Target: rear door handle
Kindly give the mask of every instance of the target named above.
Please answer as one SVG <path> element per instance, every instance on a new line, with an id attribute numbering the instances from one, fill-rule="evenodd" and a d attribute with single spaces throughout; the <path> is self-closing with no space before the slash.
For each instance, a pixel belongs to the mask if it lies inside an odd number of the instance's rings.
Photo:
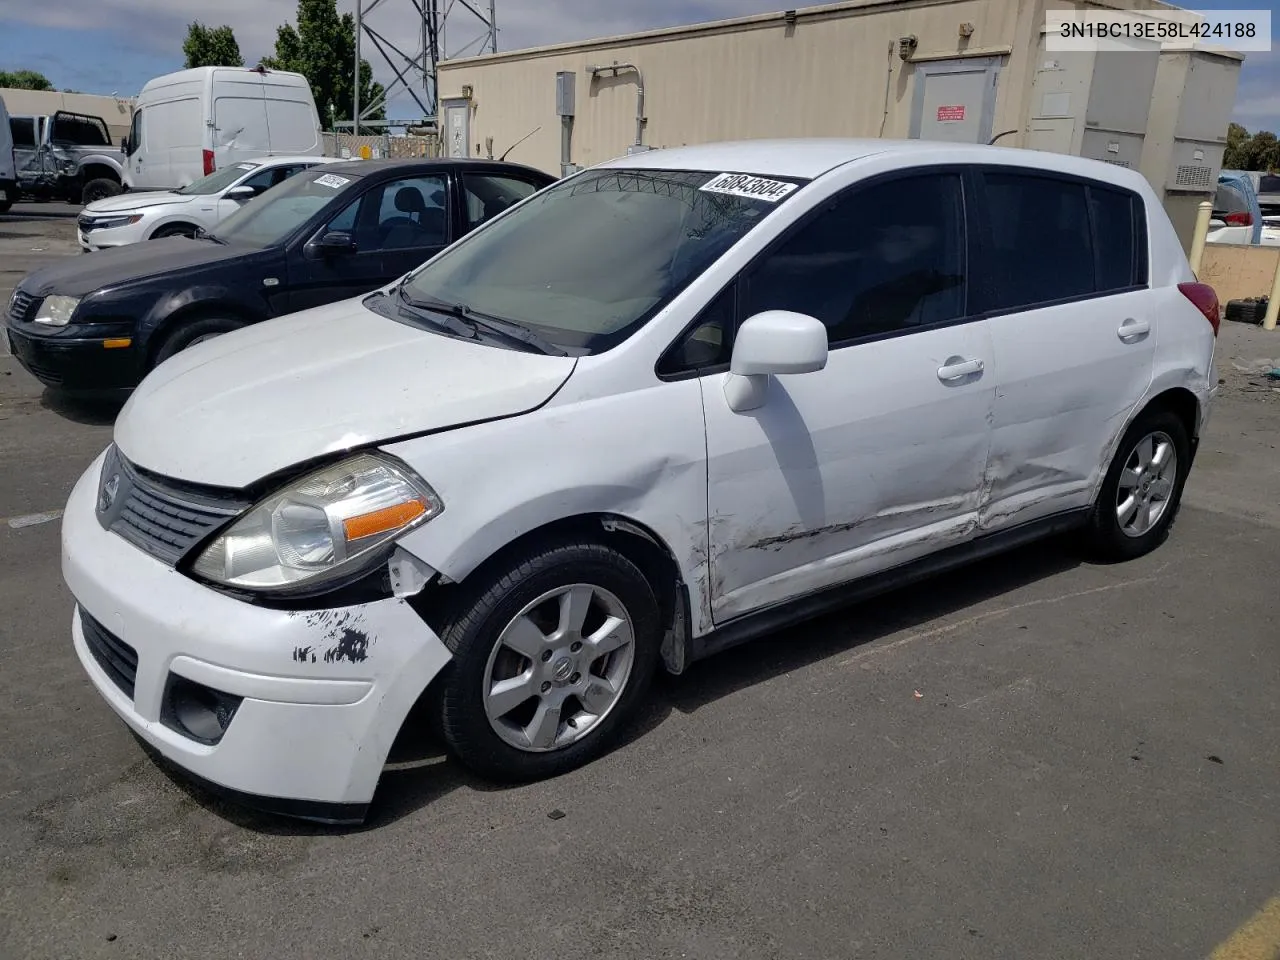
<path id="1" fill-rule="evenodd" d="M 957 356 L 948 358 L 938 370 L 937 375 L 940 381 L 947 382 L 954 382 L 976 374 L 982 373 L 984 369 L 984 364 L 982 360 L 965 358 Z"/>
<path id="2" fill-rule="evenodd" d="M 1128 318 L 1121 325 L 1117 331 L 1119 338 L 1124 341 L 1132 340 L 1147 335 L 1150 331 L 1150 325 L 1148 321 Z"/>

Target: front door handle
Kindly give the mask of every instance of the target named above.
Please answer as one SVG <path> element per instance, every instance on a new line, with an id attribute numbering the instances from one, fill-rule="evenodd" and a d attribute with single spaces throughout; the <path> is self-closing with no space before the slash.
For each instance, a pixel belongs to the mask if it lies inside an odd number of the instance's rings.
<path id="1" fill-rule="evenodd" d="M 1128 318 L 1121 325 L 1117 331 L 1117 334 L 1121 340 L 1127 342 L 1144 336 L 1148 334 L 1150 330 L 1150 325 L 1148 321 Z"/>
<path id="2" fill-rule="evenodd" d="M 948 358 L 938 370 L 937 375 L 940 381 L 947 382 L 954 382 L 976 374 L 982 373 L 984 369 L 984 364 L 982 360 L 954 356 Z"/>

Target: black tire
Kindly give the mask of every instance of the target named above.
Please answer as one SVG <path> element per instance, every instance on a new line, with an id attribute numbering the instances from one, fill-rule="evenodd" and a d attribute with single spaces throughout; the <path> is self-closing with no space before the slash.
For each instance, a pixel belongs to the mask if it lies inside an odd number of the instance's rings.
<path id="1" fill-rule="evenodd" d="M 502 782 L 522 782 L 560 775 L 590 762 L 613 744 L 643 698 L 655 669 L 660 645 L 660 613 L 654 591 L 636 564 L 610 548 L 590 540 L 542 544 L 500 564 L 469 590 L 465 584 L 439 634 L 454 655 L 439 695 L 439 728 L 449 752 L 464 765 L 485 778 Z M 541 753 L 512 746 L 495 731 L 486 713 L 483 690 L 489 681 L 490 657 L 505 627 L 528 605 L 552 589 L 585 583 L 613 594 L 632 621 L 634 651 L 629 674 L 614 705 L 576 741 Z M 563 659 L 558 657 L 548 662 L 551 669 Z M 525 670 L 537 666 L 532 658 Z M 536 710 L 534 699 L 525 705 Z"/>
<path id="2" fill-rule="evenodd" d="M 120 184 L 112 180 L 104 178 L 98 178 L 87 182 L 81 190 L 80 203 L 87 205 L 95 201 L 118 195 L 123 191 Z"/>
<path id="3" fill-rule="evenodd" d="M 150 239 L 160 239 L 178 236 L 192 238 L 195 236 L 197 227 L 190 224 L 178 223 L 165 225 L 157 230 Z"/>
<path id="4" fill-rule="evenodd" d="M 227 333 L 240 328 L 243 325 L 233 320 L 221 318 L 203 318 L 185 322 L 181 320 L 177 327 L 165 337 L 156 353 L 154 367 L 202 339 Z"/>
<path id="5" fill-rule="evenodd" d="M 1131 424 L 1121 440 L 1100 489 L 1085 531 L 1087 548 L 1095 558 L 1104 562 L 1116 562 L 1134 559 L 1150 552 L 1165 541 L 1176 518 L 1191 462 L 1191 447 L 1186 428 L 1179 417 L 1167 410 L 1146 410 Z M 1138 535 L 1131 535 L 1123 529 L 1117 512 L 1121 487 L 1121 477 L 1141 442 L 1153 436 L 1163 436 L 1170 442 L 1175 457 L 1172 487 L 1158 518 L 1150 528 Z"/>

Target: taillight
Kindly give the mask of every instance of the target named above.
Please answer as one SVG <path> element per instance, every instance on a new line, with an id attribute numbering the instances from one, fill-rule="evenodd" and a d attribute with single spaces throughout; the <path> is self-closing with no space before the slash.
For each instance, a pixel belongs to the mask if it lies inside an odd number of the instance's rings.
<path id="1" fill-rule="evenodd" d="M 1220 305 L 1215 290 L 1209 285 L 1198 282 L 1185 282 L 1178 285 L 1179 290 L 1205 317 L 1212 327 L 1215 337 L 1218 335 L 1220 320 Z"/>
<path id="2" fill-rule="evenodd" d="M 1253 222 L 1251 213 L 1247 212 L 1228 213 L 1223 219 L 1225 223 L 1230 226 L 1252 226 Z"/>
<path id="3" fill-rule="evenodd" d="M 215 159 L 213 150 L 203 150 L 202 152 L 204 173 L 206 176 L 212 174 L 215 170 Z"/>

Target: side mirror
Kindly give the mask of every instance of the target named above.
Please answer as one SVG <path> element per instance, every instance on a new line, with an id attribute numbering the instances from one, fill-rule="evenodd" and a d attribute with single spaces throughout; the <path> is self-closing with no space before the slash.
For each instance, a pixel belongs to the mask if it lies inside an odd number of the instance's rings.
<path id="1" fill-rule="evenodd" d="M 242 185 L 230 188 L 225 194 L 223 198 L 239 202 L 249 200 L 257 196 L 257 192 L 252 186 Z"/>
<path id="2" fill-rule="evenodd" d="M 822 322 L 811 316 L 788 311 L 773 310 L 756 314 L 745 321 L 737 334 L 730 363 L 730 372 L 724 383 L 726 399 L 731 409 L 738 412 L 754 409 L 764 403 L 770 377 L 776 375 L 800 374 L 818 371 L 825 367 L 828 354 L 827 330 Z"/>
<path id="3" fill-rule="evenodd" d="M 130 155 L 130 151 L 129 138 L 126 136 L 120 140 L 120 150 L 123 155 L 128 156 Z"/>
<path id="4" fill-rule="evenodd" d="M 352 235 L 344 231 L 331 231 L 325 233 L 319 240 L 314 243 L 313 248 L 320 256 L 327 257 L 354 254 L 357 250 L 357 246 Z"/>

